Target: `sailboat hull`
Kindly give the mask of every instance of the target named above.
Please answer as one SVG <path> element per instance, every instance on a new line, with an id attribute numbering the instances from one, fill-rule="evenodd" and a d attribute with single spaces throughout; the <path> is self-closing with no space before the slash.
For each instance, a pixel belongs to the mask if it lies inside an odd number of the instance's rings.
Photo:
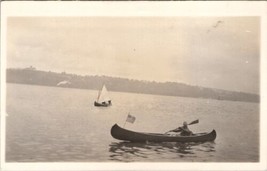
<path id="1" fill-rule="evenodd" d="M 111 103 L 99 103 L 95 101 L 94 104 L 94 106 L 99 107 L 106 107 L 111 106 Z"/>

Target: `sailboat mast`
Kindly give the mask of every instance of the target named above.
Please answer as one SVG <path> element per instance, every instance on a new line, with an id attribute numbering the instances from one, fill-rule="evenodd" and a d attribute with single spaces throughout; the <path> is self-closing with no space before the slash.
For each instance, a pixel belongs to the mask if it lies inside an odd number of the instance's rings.
<path id="1" fill-rule="evenodd" d="M 101 93 L 102 90 L 99 90 L 98 93 L 97 102 L 99 102 L 99 100 Z"/>

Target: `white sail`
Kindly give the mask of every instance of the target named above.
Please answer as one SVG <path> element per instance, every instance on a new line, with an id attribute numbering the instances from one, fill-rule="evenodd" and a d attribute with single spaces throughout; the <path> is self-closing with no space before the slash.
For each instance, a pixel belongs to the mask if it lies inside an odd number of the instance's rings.
<path id="1" fill-rule="evenodd" d="M 98 103 L 107 102 L 111 100 L 108 95 L 108 92 L 105 85 L 103 85 L 102 89 L 99 93 L 97 101 Z"/>

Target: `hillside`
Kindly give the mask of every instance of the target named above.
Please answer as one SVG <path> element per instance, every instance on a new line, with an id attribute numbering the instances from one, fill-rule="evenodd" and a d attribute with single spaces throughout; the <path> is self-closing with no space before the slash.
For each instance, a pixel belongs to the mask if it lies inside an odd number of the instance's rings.
<path id="1" fill-rule="evenodd" d="M 190 97 L 201 98 L 207 98 L 221 100 L 243 101 L 250 102 L 259 102 L 259 95 L 241 92 L 236 92 L 216 89 L 193 86 L 181 83 L 171 82 L 166 82 L 162 83 L 156 82 L 143 81 L 121 78 L 114 77 L 100 76 L 82 76 L 74 74 L 68 74 L 64 72 L 61 73 L 41 71 L 31 67 L 32 68 L 18 69 L 7 69 L 7 82 L 9 83 L 30 84 L 34 85 L 55 86 L 84 89 L 93 89 L 98 90 L 104 83 L 110 91 L 130 92 L 134 93 L 155 94 L 159 95 L 176 96 Z"/>

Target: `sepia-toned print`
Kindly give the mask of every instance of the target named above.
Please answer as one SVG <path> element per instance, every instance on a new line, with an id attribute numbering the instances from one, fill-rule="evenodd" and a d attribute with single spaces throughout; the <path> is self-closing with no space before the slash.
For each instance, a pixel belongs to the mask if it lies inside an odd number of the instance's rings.
<path id="1" fill-rule="evenodd" d="M 140 162 L 179 161 L 197 161 L 201 162 L 222 161 L 234 161 L 255 162 L 259 161 L 259 47 L 260 23 L 258 17 L 148 17 L 124 18 L 94 17 L 85 18 L 25 17 L 12 17 L 7 19 L 8 25 L 7 87 L 7 143 L 6 160 L 12 162 L 97 161 Z M 197 120 L 192 126 L 188 122 Z M 240 125 L 247 125 L 240 130 Z"/>
<path id="2" fill-rule="evenodd" d="M 114 164 L 131 163 L 168 163 L 173 164 L 197 162 L 202 163 L 249 163 L 256 164 L 261 162 L 261 124 L 260 73 L 262 22 L 260 16 L 224 16 L 219 16 L 16 16 L 7 16 L 6 23 L 5 68 L 1 68 L 5 74 L 4 87 L 5 131 L 4 164 L 43 163 L 110 163 Z"/>

